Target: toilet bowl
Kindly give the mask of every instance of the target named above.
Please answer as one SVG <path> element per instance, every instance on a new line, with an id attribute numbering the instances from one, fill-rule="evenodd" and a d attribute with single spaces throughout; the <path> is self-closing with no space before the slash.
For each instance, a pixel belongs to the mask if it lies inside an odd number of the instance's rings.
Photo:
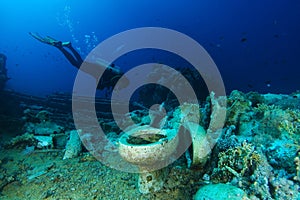
<path id="1" fill-rule="evenodd" d="M 155 128 L 145 125 L 131 130 L 122 135 L 119 141 L 119 152 L 122 158 L 128 162 L 136 165 L 140 167 L 144 167 L 146 171 L 151 171 L 159 169 L 154 165 L 168 162 L 169 157 L 176 149 L 178 142 L 177 132 L 172 129 L 161 129 Z"/>
<path id="2" fill-rule="evenodd" d="M 162 188 L 164 181 L 165 172 L 162 168 L 166 166 L 172 162 L 171 156 L 176 150 L 179 141 L 176 130 L 170 129 L 164 129 L 154 128 L 146 125 L 135 128 L 128 131 L 121 136 L 119 140 L 119 153 L 123 159 L 132 164 L 138 166 L 139 170 L 139 179 L 138 184 L 140 192 L 145 194 L 154 191 L 158 191 Z"/>

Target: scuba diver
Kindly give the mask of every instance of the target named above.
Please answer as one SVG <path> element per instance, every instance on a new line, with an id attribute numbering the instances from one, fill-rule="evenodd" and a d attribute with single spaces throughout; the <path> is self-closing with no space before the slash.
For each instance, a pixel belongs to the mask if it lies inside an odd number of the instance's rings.
<path id="1" fill-rule="evenodd" d="M 53 38 L 49 36 L 43 37 L 36 33 L 29 32 L 30 35 L 34 38 L 41 42 L 55 47 L 59 49 L 64 55 L 72 65 L 78 69 L 83 65 L 86 64 L 90 67 L 94 68 L 93 71 L 84 71 L 93 76 L 96 80 L 100 77 L 95 77 L 95 74 L 99 74 L 95 71 L 101 68 L 105 71 L 99 82 L 97 86 L 97 89 L 102 90 L 106 88 L 109 90 L 113 88 L 117 82 L 121 77 L 124 73 L 118 68 L 113 64 L 108 65 L 108 64 L 103 61 L 97 61 L 97 63 L 88 63 L 82 59 L 78 52 L 74 49 L 71 43 L 72 42 L 62 42 Z M 123 82 L 122 83 L 122 87 L 126 87 L 129 83 L 128 79 L 125 78 Z"/>

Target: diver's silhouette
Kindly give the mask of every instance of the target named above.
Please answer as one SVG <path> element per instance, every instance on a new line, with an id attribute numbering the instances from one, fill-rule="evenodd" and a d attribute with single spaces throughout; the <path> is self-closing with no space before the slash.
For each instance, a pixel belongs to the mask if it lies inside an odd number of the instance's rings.
<path id="1" fill-rule="evenodd" d="M 30 35 L 36 39 L 41 42 L 55 47 L 59 49 L 73 66 L 74 66 L 78 69 L 80 69 L 94 77 L 96 79 L 98 79 L 97 75 L 99 74 L 97 70 L 105 70 L 105 71 L 99 82 L 99 83 L 96 88 L 101 90 L 105 88 L 111 89 L 117 82 L 123 74 L 123 72 L 112 64 L 109 65 L 103 61 L 102 60 L 96 63 L 88 63 L 84 61 L 83 60 L 80 55 L 73 47 L 71 43 L 72 42 L 62 42 L 53 38 L 49 36 L 43 37 L 36 33 L 29 32 Z M 125 77 L 121 85 L 122 87 L 126 87 L 128 85 L 128 81 Z M 66 50 L 69 49 L 70 51 Z"/>

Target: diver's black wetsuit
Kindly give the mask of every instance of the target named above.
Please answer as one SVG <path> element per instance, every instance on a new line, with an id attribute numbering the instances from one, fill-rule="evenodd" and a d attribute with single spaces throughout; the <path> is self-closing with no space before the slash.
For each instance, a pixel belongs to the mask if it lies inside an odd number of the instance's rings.
<path id="1" fill-rule="evenodd" d="M 55 47 L 57 47 L 64 55 L 69 61 L 72 65 L 79 69 L 83 62 L 83 60 L 79 54 L 73 47 L 70 42 L 69 44 L 65 46 L 72 52 L 72 54 L 65 49 L 64 49 L 62 45 L 55 45 Z"/>
<path id="2" fill-rule="evenodd" d="M 95 63 L 89 63 L 83 60 L 77 51 L 72 47 L 71 42 L 70 44 L 62 46 L 63 45 L 55 45 L 64 55 L 69 61 L 70 63 L 78 69 L 82 70 L 92 76 L 97 80 L 99 77 L 96 76 L 100 73 L 96 71 L 98 70 L 104 70 L 100 68 L 104 66 L 99 66 L 99 64 Z M 119 79 L 123 74 L 120 70 L 116 69 L 114 69 L 114 64 L 111 64 L 105 71 L 99 82 L 97 86 L 97 89 L 102 90 L 105 88 L 109 88 L 110 89 L 116 84 Z M 67 47 L 70 51 L 70 52 L 65 49 L 64 47 Z"/>
<path id="3" fill-rule="evenodd" d="M 114 87 L 117 82 L 123 74 L 124 73 L 120 70 L 114 67 L 114 65 L 107 66 L 95 63 L 89 63 L 83 60 L 79 54 L 72 46 L 70 42 L 64 42 L 64 43 L 49 36 L 43 37 L 36 33 L 29 32 L 29 34 L 40 42 L 54 46 L 60 50 L 73 66 L 74 66 L 78 69 L 82 70 L 92 76 L 97 80 L 101 77 L 97 77 L 100 73 L 98 72 L 105 70 L 105 71 L 98 83 L 97 88 L 101 90 L 105 88 L 112 89 L 110 88 Z M 126 87 L 129 83 L 129 82 L 125 77 L 124 80 L 121 85 L 122 87 Z M 71 51 L 69 51 L 63 47 L 67 48 Z"/>

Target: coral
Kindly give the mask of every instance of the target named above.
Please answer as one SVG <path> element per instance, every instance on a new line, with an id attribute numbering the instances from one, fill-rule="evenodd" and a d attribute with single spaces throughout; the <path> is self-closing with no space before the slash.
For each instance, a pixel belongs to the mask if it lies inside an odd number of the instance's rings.
<path id="1" fill-rule="evenodd" d="M 293 109 L 287 109 L 286 111 L 289 116 L 290 122 L 287 126 L 284 126 L 284 129 L 290 134 L 299 134 L 300 136 L 300 110 L 296 109 L 292 110 Z"/>
<path id="2" fill-rule="evenodd" d="M 254 109 L 254 115 L 259 122 L 258 132 L 267 133 L 272 134 L 273 137 L 278 138 L 282 136 L 282 135 L 286 135 L 299 134 L 300 132 L 300 113 L 298 110 L 294 110 L 288 109 L 284 110 L 277 106 L 272 105 L 260 104 L 259 104 L 257 108 Z"/>
<path id="3" fill-rule="evenodd" d="M 300 198 L 299 191 L 298 193 L 299 186 L 293 183 L 293 181 L 289 180 L 285 177 L 281 177 L 280 176 L 276 177 L 271 177 L 269 181 L 270 181 L 270 188 L 271 194 L 273 199 L 291 199 L 295 200 Z"/>
<path id="4" fill-rule="evenodd" d="M 228 109 L 226 125 L 236 125 L 236 134 L 242 136 L 240 139 L 252 141 L 260 141 L 255 145 L 267 145 L 269 140 L 270 139 L 283 138 L 285 137 L 294 139 L 296 145 L 300 139 L 300 111 L 297 109 L 287 108 L 287 106 L 281 106 L 286 104 L 293 97 L 281 95 L 261 95 L 254 93 L 243 94 L 243 93 L 237 91 L 233 91 L 228 99 Z M 280 99 L 281 103 L 274 105 L 275 101 Z"/>
<path id="5" fill-rule="evenodd" d="M 256 197 L 258 197 L 260 199 L 272 199 L 269 186 L 270 185 L 269 181 L 269 177 L 273 176 L 273 172 L 272 174 L 273 169 L 272 168 L 267 161 L 266 157 L 264 155 L 260 155 L 260 162 L 253 174 L 250 177 L 249 183 L 247 183 L 251 185 L 245 186 L 248 188 L 248 192 L 252 200 L 253 199 Z"/>
<path id="6" fill-rule="evenodd" d="M 260 94 L 256 92 L 250 92 L 246 94 L 247 99 L 249 99 L 252 103 L 252 107 L 255 107 L 259 104 L 261 104 L 265 102 L 265 98 Z"/>
<path id="7" fill-rule="evenodd" d="M 224 134 L 222 134 L 222 136 L 219 140 L 217 144 L 217 150 L 220 151 L 225 151 L 230 148 L 233 148 L 239 146 L 238 139 L 236 135 L 234 135 L 235 126 L 233 125 L 232 125 L 229 127 L 224 128 Z"/>
<path id="8" fill-rule="evenodd" d="M 271 166 L 275 168 L 276 169 L 284 169 L 289 173 L 293 173 L 293 169 L 294 163 L 295 152 L 297 152 L 297 147 L 294 145 L 289 145 L 294 143 L 291 139 L 282 138 L 284 139 L 275 139 L 274 142 L 270 142 L 270 146 L 266 149 L 265 153 Z"/>
<path id="9" fill-rule="evenodd" d="M 36 139 L 35 139 L 33 134 L 27 133 L 24 134 L 19 136 L 17 136 L 12 139 L 11 140 L 7 145 L 7 147 L 11 148 L 15 147 L 24 148 L 27 146 L 33 146 L 37 143 Z"/>
<path id="10" fill-rule="evenodd" d="M 299 131 L 300 123 L 299 124 L 300 117 L 299 110 L 288 109 L 284 109 L 278 106 L 263 103 L 261 104 L 257 104 L 257 107 L 253 107 L 249 112 L 241 115 L 240 119 L 240 123 L 237 135 L 240 135 L 239 139 L 246 139 L 251 142 L 256 146 L 263 147 L 268 159 L 269 163 L 276 169 L 285 169 L 288 173 L 292 173 L 294 156 L 297 151 L 297 148 L 300 144 L 300 129 Z"/>
<path id="11" fill-rule="evenodd" d="M 247 113 L 251 108 L 252 103 L 251 101 L 247 99 L 246 95 L 241 92 L 234 90 L 229 97 L 227 102 L 228 106 L 227 111 L 227 115 L 226 124 L 229 125 L 235 125 L 238 129 L 239 125 L 240 118 L 243 113 Z"/>
<path id="12" fill-rule="evenodd" d="M 224 183 L 230 181 L 235 177 L 240 178 L 245 176 L 251 176 L 256 168 L 260 161 L 260 155 L 255 151 L 253 146 L 252 145 L 245 142 L 242 142 L 244 143 L 240 146 L 234 148 L 228 149 L 228 150 L 224 152 L 220 152 L 219 155 L 218 167 L 213 170 L 212 176 L 212 180 L 215 182 L 222 182 Z"/>
<path id="13" fill-rule="evenodd" d="M 288 176 L 284 170 L 276 171 L 272 168 L 268 162 L 266 157 L 263 155 L 261 155 L 259 164 L 257 168 L 251 176 L 249 181 L 247 185 L 242 187 L 247 190 L 249 196 L 250 194 L 251 199 L 255 198 L 264 199 L 299 199 L 299 195 L 298 192 L 299 186 L 293 183 L 293 181 L 287 179 Z"/>
<path id="14" fill-rule="evenodd" d="M 300 109 L 299 98 L 299 90 L 298 93 L 296 92 L 289 95 L 279 94 L 267 94 L 263 95 L 265 99 L 264 103 L 268 105 L 274 105 L 280 107 L 280 108 L 285 110 L 288 109 Z"/>

